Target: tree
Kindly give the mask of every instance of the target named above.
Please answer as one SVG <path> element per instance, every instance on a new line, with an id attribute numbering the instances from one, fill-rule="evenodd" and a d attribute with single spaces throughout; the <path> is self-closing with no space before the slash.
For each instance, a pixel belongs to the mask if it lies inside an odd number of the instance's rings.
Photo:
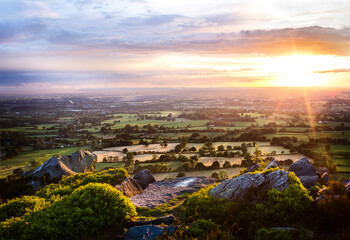
<path id="1" fill-rule="evenodd" d="M 196 166 L 195 167 L 196 170 L 205 170 L 206 168 L 206 166 L 201 162 L 197 162 Z"/>
<path id="2" fill-rule="evenodd" d="M 220 167 L 220 163 L 218 161 L 214 161 L 211 166 L 212 169 L 219 169 Z"/>
<path id="3" fill-rule="evenodd" d="M 121 151 L 126 154 L 127 152 L 128 154 L 128 149 L 126 148 L 125 148 Z"/>
<path id="4" fill-rule="evenodd" d="M 243 155 L 247 153 L 247 144 L 246 143 L 242 143 L 241 146 L 242 150 L 241 148 Z"/>
<path id="5" fill-rule="evenodd" d="M 223 171 L 220 171 L 218 175 L 219 179 L 228 179 L 229 178 L 227 172 Z"/>
<path id="6" fill-rule="evenodd" d="M 217 172 L 213 172 L 211 176 L 213 178 L 219 179 L 219 174 Z"/>
<path id="7" fill-rule="evenodd" d="M 218 146 L 218 151 L 224 151 L 224 147 L 225 146 L 222 145 Z"/>
<path id="8" fill-rule="evenodd" d="M 191 153 L 192 152 L 196 152 L 197 150 L 194 146 L 189 149 Z"/>
<path id="9" fill-rule="evenodd" d="M 223 165 L 224 168 L 230 168 L 231 166 L 231 165 L 229 161 L 225 161 L 225 163 Z"/>

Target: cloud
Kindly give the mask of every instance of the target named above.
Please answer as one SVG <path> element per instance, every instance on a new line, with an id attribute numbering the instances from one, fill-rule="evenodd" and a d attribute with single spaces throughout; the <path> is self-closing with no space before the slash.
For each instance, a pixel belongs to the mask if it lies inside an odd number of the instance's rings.
<path id="1" fill-rule="evenodd" d="M 337 55 L 346 56 L 350 54 L 350 30 L 345 28 L 344 29 L 326 28 L 318 26 L 309 26 L 311 27 L 262 30 L 245 31 L 226 33 L 218 33 L 178 34 L 174 37 L 173 35 L 149 34 L 146 33 L 137 39 L 126 39 L 122 37 L 104 39 L 103 37 L 94 39 L 84 36 L 84 41 L 91 40 L 89 43 L 94 45 L 95 49 L 113 49 L 124 50 L 130 52 L 189 52 L 199 54 L 248 54 L 279 55 L 306 54 Z M 163 16 L 163 17 L 148 19 L 141 23 L 150 26 L 156 24 L 163 24 L 161 19 L 166 19 L 169 23 L 176 16 Z M 140 19 L 128 22 L 131 26 L 141 24 Z M 78 48 L 84 48 L 84 44 L 77 44 Z M 91 45 L 88 45 L 90 51 Z M 74 35 L 71 39 L 75 39 Z"/>
<path id="2" fill-rule="evenodd" d="M 350 69 L 348 68 L 342 68 L 340 69 L 332 69 L 328 70 L 316 71 L 312 72 L 315 73 L 322 73 L 320 74 L 325 73 L 339 73 L 350 72 Z"/>

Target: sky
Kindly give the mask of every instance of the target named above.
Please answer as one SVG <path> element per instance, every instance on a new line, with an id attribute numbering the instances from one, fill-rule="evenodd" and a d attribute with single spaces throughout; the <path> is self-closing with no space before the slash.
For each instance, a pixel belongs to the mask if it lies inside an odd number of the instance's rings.
<path id="1" fill-rule="evenodd" d="M 178 0 L 174 1 L 156 0 L 0 0 L 0 94 L 36 93 L 62 93 L 77 92 L 88 89 L 139 88 L 174 88 L 239 87 L 311 86 L 341 88 L 350 87 L 350 0 L 295 0 L 291 1 L 275 0 L 190 0 Z"/>

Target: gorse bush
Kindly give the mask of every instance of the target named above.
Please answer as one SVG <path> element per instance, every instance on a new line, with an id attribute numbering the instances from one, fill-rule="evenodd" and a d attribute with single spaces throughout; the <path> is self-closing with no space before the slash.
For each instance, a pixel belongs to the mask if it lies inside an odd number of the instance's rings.
<path id="1" fill-rule="evenodd" d="M 293 172 L 289 172 L 288 176 L 289 182 L 289 187 L 283 190 L 279 191 L 275 189 L 268 190 L 268 200 L 263 203 L 257 204 L 256 207 L 262 218 L 262 221 L 266 223 L 267 222 L 271 224 L 283 224 L 294 223 L 302 219 L 303 216 L 305 216 L 307 210 L 311 208 L 311 204 L 313 200 L 310 196 L 306 188 L 302 185 L 300 181 Z"/>
<path id="2" fill-rule="evenodd" d="M 97 233 L 102 228 L 112 226 L 117 230 L 121 231 L 127 222 L 136 215 L 136 210 L 130 200 L 119 191 L 107 184 L 93 183 L 89 183 L 74 190 L 72 194 L 65 196 L 54 202 L 48 207 L 24 216 L 23 219 L 13 218 L 1 223 L 0 226 L 0 239 L 70 239 L 81 239 L 83 236 Z"/>
<path id="3" fill-rule="evenodd" d="M 212 231 L 217 231 L 219 228 L 220 227 L 211 220 L 209 220 L 199 219 L 187 227 L 185 232 L 189 235 L 193 237 L 198 237 L 203 236 L 205 232 Z"/>
<path id="4" fill-rule="evenodd" d="M 125 178 L 129 176 L 127 171 L 124 169 L 111 169 L 103 171 L 96 173 L 80 173 L 64 178 L 56 184 L 51 184 L 47 186 L 35 194 L 38 196 L 48 199 L 55 199 L 54 196 L 60 196 L 60 197 L 71 194 L 75 189 L 81 186 L 85 185 L 89 183 L 105 183 L 114 186 L 121 183 Z"/>
<path id="5" fill-rule="evenodd" d="M 22 196 L 24 197 L 14 199 L 5 204 L 1 206 L 0 207 L 0 222 L 4 221 L 12 217 L 20 217 L 26 214 L 40 210 L 44 208 L 50 204 L 44 199 L 36 196 Z"/>
<path id="6" fill-rule="evenodd" d="M 232 228 L 233 225 L 237 226 L 237 223 L 239 223 L 240 227 L 246 227 L 251 224 L 251 220 L 254 216 L 254 212 L 249 208 L 249 206 L 241 202 L 228 201 L 222 198 L 215 198 L 209 195 L 209 191 L 215 186 L 215 184 L 196 192 L 191 194 L 187 200 L 184 205 L 184 214 L 187 224 L 197 220 L 202 219 L 212 220 L 215 223 L 228 228 Z"/>

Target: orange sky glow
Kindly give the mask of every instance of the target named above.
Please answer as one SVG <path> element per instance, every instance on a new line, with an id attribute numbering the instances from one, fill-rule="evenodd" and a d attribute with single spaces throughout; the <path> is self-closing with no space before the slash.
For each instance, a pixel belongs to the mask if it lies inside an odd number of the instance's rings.
<path id="1" fill-rule="evenodd" d="M 119 2 L 101 0 L 81 1 L 5 0 L 0 2 L 0 93 L 31 91 L 41 88 L 51 93 L 58 92 L 73 92 L 80 89 L 109 88 L 152 88 L 185 87 L 191 88 L 214 87 L 309 87 L 350 88 L 350 29 L 347 24 L 350 17 L 350 6 L 346 0 L 326 1 L 255 1 L 203 0 L 186 1 L 180 0 L 175 2 L 151 0 L 147 1 L 126 0 Z"/>

